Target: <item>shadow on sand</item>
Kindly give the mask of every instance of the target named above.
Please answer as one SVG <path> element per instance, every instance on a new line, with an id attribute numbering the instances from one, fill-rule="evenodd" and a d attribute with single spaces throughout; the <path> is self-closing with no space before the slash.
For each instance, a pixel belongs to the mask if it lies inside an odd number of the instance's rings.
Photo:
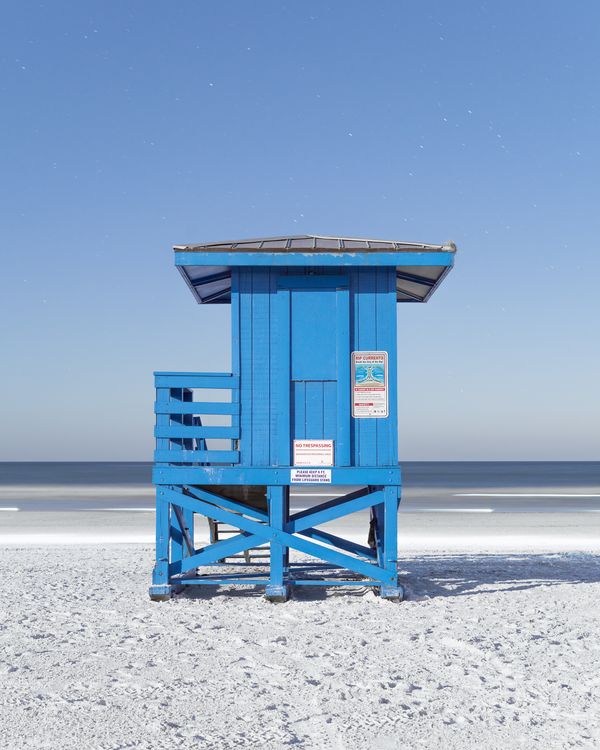
<path id="1" fill-rule="evenodd" d="M 407 588 L 408 598 L 414 600 L 429 598 L 467 596 L 504 591 L 514 591 L 568 584 L 573 585 L 600 582 L 600 556 L 586 553 L 512 553 L 492 554 L 458 553 L 442 555 L 434 554 L 406 559 L 400 562 L 400 578 Z"/>
<path id="2" fill-rule="evenodd" d="M 400 581 L 406 590 L 406 600 L 417 601 L 440 597 L 452 597 L 482 595 L 487 593 L 508 592 L 568 584 L 575 585 L 600 582 L 600 555 L 584 553 L 508 553 L 498 554 L 457 553 L 443 555 L 429 554 L 401 559 L 399 563 Z M 343 587 L 304 586 L 293 589 L 293 598 L 300 601 L 314 601 L 340 597 L 362 597 L 373 593 L 372 586 L 353 586 Z M 218 595 L 237 598 L 242 597 L 254 598 L 263 596 L 264 588 L 256 586 L 192 586 L 177 596 L 188 599 L 208 599 Z M 323 571 L 328 578 L 335 580 L 360 579 L 342 570 Z"/>

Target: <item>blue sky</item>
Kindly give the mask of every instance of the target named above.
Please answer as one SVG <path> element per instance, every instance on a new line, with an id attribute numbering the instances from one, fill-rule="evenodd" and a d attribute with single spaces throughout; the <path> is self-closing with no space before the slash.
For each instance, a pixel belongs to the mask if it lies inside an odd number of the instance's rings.
<path id="1" fill-rule="evenodd" d="M 172 244 L 292 233 L 319 233 L 431 242 L 455 241 L 459 248 L 455 269 L 428 305 L 399 305 L 401 459 L 600 459 L 599 237 L 600 71 L 597 43 L 600 9 L 597 3 L 437 2 L 125 2 L 14 2 L 4 8 L 0 32 L 2 121 L 0 322 L 3 405 L 0 460 L 150 460 L 152 445 L 152 370 L 226 370 L 230 363 L 227 306 L 198 307 L 172 265 Z"/>

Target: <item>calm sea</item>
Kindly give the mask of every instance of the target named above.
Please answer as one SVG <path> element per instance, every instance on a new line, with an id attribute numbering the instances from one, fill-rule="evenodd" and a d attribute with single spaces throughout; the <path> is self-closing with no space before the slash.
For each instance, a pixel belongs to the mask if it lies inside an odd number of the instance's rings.
<path id="1" fill-rule="evenodd" d="M 600 462 L 403 462 L 403 510 L 456 510 L 463 509 L 519 512 L 524 511 L 600 511 Z M 142 510 L 153 506 L 153 491 L 150 481 L 152 464 L 141 462 L 38 462 L 0 463 L 0 510 L 9 508 L 24 511 Z M 303 505 L 302 496 L 315 495 L 315 488 L 293 488 L 292 506 Z M 333 488 L 322 488 L 330 494 Z"/>

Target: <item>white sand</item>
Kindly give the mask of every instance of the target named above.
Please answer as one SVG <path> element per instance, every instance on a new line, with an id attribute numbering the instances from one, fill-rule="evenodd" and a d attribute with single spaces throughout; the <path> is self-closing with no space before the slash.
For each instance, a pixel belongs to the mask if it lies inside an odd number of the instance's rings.
<path id="1" fill-rule="evenodd" d="M 5 748 L 107 749 L 136 748 L 332 748 L 353 750 L 395 748 L 591 748 L 600 746 L 600 557 L 589 554 L 414 554 L 402 565 L 410 599 L 401 605 L 381 601 L 368 592 L 302 590 L 287 604 L 273 605 L 248 589 L 225 593 L 202 590 L 160 605 L 146 598 L 152 551 L 150 547 L 112 545 L 108 547 L 13 547 L 0 550 L 3 587 L 0 627 L 0 747 Z"/>

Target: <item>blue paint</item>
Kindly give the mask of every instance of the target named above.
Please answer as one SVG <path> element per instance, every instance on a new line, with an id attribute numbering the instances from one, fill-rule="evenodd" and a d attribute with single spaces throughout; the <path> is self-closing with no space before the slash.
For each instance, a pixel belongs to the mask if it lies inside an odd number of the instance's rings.
<path id="1" fill-rule="evenodd" d="M 445 252 L 370 252 L 339 253 L 309 252 L 304 253 L 294 252 L 273 253 L 269 252 L 222 252 L 180 251 L 175 253 L 175 266 L 185 267 L 221 265 L 228 267 L 242 266 L 247 267 L 305 267 L 332 266 L 338 268 L 348 266 L 371 267 L 375 268 L 384 266 L 399 267 L 441 266 L 448 267 L 453 265 L 453 253 Z"/>
<path id="2" fill-rule="evenodd" d="M 312 381 L 337 380 L 336 366 L 337 362 L 337 332 L 334 324 L 323 325 L 323 321 L 336 321 L 336 295 L 332 293 L 323 293 L 323 289 L 290 289 L 291 305 L 291 377 L 292 381 Z M 322 280 L 328 277 L 318 277 Z M 287 277 L 288 281 L 294 277 Z"/>
<path id="3" fill-rule="evenodd" d="M 170 466 L 156 465 L 152 474 L 153 482 L 159 485 L 184 484 L 195 485 L 204 484 L 227 485 L 257 485 L 290 484 L 290 467 L 258 467 L 238 466 L 234 467 L 218 465 L 203 466 L 189 465 Z M 379 485 L 388 484 L 401 485 L 401 467 L 333 467 L 331 471 L 333 485 Z M 308 483 L 307 486 L 312 486 L 317 483 Z"/>
<path id="4" fill-rule="evenodd" d="M 153 480 L 157 486 L 156 559 L 150 596 L 164 599 L 173 586 L 236 583 L 264 585 L 267 598 L 284 601 L 294 585 L 375 585 L 385 599 L 402 597 L 397 570 L 397 515 L 401 482 L 397 451 L 397 376 L 396 305 L 399 285 L 409 297 L 414 283 L 429 296 L 453 262 L 454 252 L 253 252 L 220 250 L 216 252 L 179 250 L 174 259 L 195 295 L 204 302 L 232 302 L 232 373 L 155 372 L 156 452 Z M 333 442 L 333 465 L 325 468 L 333 484 L 364 487 L 290 517 L 289 504 L 294 440 L 325 440 Z M 387 352 L 388 367 L 373 383 L 387 382 L 388 416 L 352 417 L 351 357 L 353 352 Z M 204 570 L 213 566 L 222 570 L 222 560 L 267 542 L 271 555 L 265 575 L 210 573 Z M 372 546 L 343 539 L 319 527 L 323 524 L 369 508 L 373 524 Z M 238 528 L 239 532 L 196 550 L 193 533 L 195 514 Z M 311 566 L 289 563 L 290 548 L 321 560 L 310 579 L 297 575 Z M 333 580 L 322 577 L 322 566 L 350 570 L 355 576 Z M 226 486 L 254 488 L 254 505 L 247 505 Z M 200 567 L 200 575 L 188 575 Z"/>

